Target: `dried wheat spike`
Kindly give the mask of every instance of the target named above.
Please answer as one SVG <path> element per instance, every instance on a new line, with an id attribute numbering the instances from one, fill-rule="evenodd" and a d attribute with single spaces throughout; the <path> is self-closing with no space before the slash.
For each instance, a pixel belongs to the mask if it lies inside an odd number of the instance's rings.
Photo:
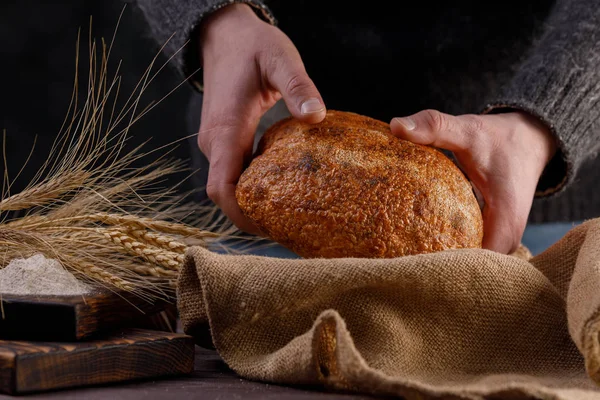
<path id="1" fill-rule="evenodd" d="M 82 219 L 93 220 L 109 225 L 120 225 L 128 229 L 148 229 L 163 233 L 179 235 L 186 237 L 202 238 L 211 237 L 219 237 L 219 234 L 185 225 L 161 220 L 154 220 L 149 218 L 130 215 L 125 215 L 102 213 L 95 213 L 74 218 L 78 220 Z"/>
<path id="2" fill-rule="evenodd" d="M 49 219 L 43 215 L 27 215 L 1 224 L 9 228 L 13 228 L 20 229 L 24 228 L 26 229 L 33 225 L 39 226 L 44 224 Z"/>
<path id="3" fill-rule="evenodd" d="M 134 287 L 131 283 L 101 268 L 93 266 L 90 266 L 83 272 L 92 276 L 98 276 L 102 280 L 113 285 L 118 288 L 128 291 L 133 291 Z"/>
<path id="4" fill-rule="evenodd" d="M 105 230 L 100 230 L 109 241 L 119 245 L 128 252 L 141 258 L 151 263 L 164 267 L 168 269 L 178 271 L 183 264 L 185 255 L 158 248 L 154 246 L 139 242 L 134 238 L 123 231 L 118 229 L 103 229 Z"/>
<path id="5" fill-rule="evenodd" d="M 83 186 L 85 181 L 89 178 L 90 174 L 82 169 L 78 171 L 64 172 L 60 175 L 52 177 L 45 182 L 31 187 L 20 192 L 12 196 L 5 198 L 0 201 L 0 211 L 12 211 L 28 209 L 34 207 L 39 207 L 54 201 L 69 191 L 75 190 Z"/>
<path id="6" fill-rule="evenodd" d="M 179 275 L 177 271 L 170 270 L 157 266 L 146 264 L 144 265 L 133 265 L 129 268 L 133 271 L 141 275 L 146 276 L 151 276 L 159 278 L 175 278 Z"/>
<path id="7" fill-rule="evenodd" d="M 127 291 L 132 291 L 136 289 L 130 282 L 99 267 L 83 262 L 78 262 L 76 263 L 69 263 L 70 266 L 75 269 L 91 278 L 95 280 L 100 281 L 120 289 Z"/>
<path id="8" fill-rule="evenodd" d="M 127 233 L 137 239 L 151 245 L 165 249 L 171 251 L 179 253 L 184 254 L 188 246 L 185 244 L 175 240 L 171 237 L 151 232 L 144 229 L 135 229 L 133 230 L 128 230 Z"/>

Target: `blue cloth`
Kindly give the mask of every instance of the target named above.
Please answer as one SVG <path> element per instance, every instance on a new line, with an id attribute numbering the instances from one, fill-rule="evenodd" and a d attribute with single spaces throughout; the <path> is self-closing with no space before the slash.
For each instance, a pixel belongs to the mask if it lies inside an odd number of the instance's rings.
<path id="1" fill-rule="evenodd" d="M 577 222 L 557 223 L 531 224 L 527 226 L 522 239 L 522 243 L 530 250 L 533 255 L 537 255 L 545 250 L 560 239 L 570 230 L 575 226 L 581 223 L 581 221 L 575 221 Z M 300 258 L 297 255 L 285 247 L 276 244 L 271 247 L 260 249 L 252 252 L 253 254 L 272 257 L 285 258 Z"/>
<path id="2" fill-rule="evenodd" d="M 252 254 L 257 255 L 273 257 L 280 258 L 301 258 L 290 250 L 278 244 L 274 244 L 266 248 L 257 249 L 252 251 Z"/>
<path id="3" fill-rule="evenodd" d="M 555 223 L 533 224 L 528 225 L 524 233 L 522 240 L 522 244 L 528 248 L 534 256 L 545 250 L 560 239 L 575 226 L 580 224 L 581 220 L 575 222 Z"/>

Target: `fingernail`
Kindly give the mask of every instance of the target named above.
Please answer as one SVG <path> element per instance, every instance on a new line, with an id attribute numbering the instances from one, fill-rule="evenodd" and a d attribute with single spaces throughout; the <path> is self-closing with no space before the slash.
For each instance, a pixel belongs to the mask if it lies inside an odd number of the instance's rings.
<path id="1" fill-rule="evenodd" d="M 324 106 L 319 99 L 315 98 L 311 98 L 303 102 L 301 106 L 301 114 L 305 115 L 306 114 L 312 114 L 320 112 L 324 110 L 325 108 Z"/>
<path id="2" fill-rule="evenodd" d="M 412 118 L 408 117 L 403 117 L 405 118 L 395 118 L 395 120 L 407 130 L 410 130 L 408 131 L 415 129 L 416 125 L 416 124 Z"/>

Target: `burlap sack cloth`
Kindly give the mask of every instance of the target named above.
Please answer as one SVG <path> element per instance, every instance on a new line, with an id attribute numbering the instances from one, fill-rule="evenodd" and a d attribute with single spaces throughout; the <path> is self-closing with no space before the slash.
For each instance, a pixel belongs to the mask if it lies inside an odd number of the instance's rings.
<path id="1" fill-rule="evenodd" d="M 576 227 L 544 253 L 529 260 L 482 250 L 458 250 L 392 259 L 326 259 L 297 260 L 247 256 L 218 255 L 202 248 L 190 249 L 178 283 L 178 305 L 185 331 L 205 343 L 208 326 L 215 347 L 227 364 L 242 377 L 281 384 L 318 385 L 322 388 L 382 395 L 403 396 L 408 399 L 445 398 L 486 399 L 495 398 L 600 399 L 600 344 L 600 218 Z"/>

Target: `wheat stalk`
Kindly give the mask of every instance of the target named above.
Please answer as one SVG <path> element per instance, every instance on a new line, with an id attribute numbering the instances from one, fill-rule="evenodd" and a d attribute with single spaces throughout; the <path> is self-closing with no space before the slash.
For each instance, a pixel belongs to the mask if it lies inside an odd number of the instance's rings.
<path id="1" fill-rule="evenodd" d="M 128 232 L 131 236 L 148 244 L 164 249 L 177 253 L 184 254 L 188 246 L 183 243 L 178 241 L 171 237 L 151 232 L 141 229 L 135 229 Z"/>
<path id="2" fill-rule="evenodd" d="M 126 232 L 119 229 L 104 229 L 102 232 L 108 240 L 120 246 L 132 255 L 136 255 L 144 260 L 171 270 L 178 270 L 184 261 L 184 255 L 170 251 L 145 243 L 137 241 Z"/>
<path id="3" fill-rule="evenodd" d="M 85 171 L 68 171 L 62 175 L 49 180 L 43 183 L 29 188 L 14 195 L 4 198 L 0 202 L 0 211 L 16 211 L 41 206 L 55 200 L 64 194 L 77 189 L 89 178 L 89 173 Z"/>
<path id="4" fill-rule="evenodd" d="M 167 277 L 170 278 L 177 278 L 178 274 L 177 271 L 174 271 L 166 269 L 151 265 L 143 265 L 139 265 L 131 266 L 131 270 L 141 275 L 146 276 L 151 276 L 159 278 Z"/>
<path id="5" fill-rule="evenodd" d="M 38 216 L 9 222 L 8 225 L 12 227 L 42 228 L 55 225 L 63 225 L 76 224 L 80 222 L 86 222 L 90 223 L 97 222 L 109 225 L 117 226 L 133 230 L 141 230 L 148 229 L 158 232 L 200 239 L 221 237 L 220 234 L 181 223 L 175 223 L 163 220 L 155 220 L 150 218 L 137 216 L 138 215 L 104 213 L 98 212 L 99 213 L 86 214 L 63 218 L 53 218 L 46 216 Z"/>
<path id="6" fill-rule="evenodd" d="M 133 284 L 103 268 L 97 267 L 91 264 L 78 261 L 72 264 L 76 270 L 84 274 L 93 279 L 104 283 L 111 287 L 115 287 L 117 289 L 129 292 L 134 291 L 135 287 Z"/>
<path id="7" fill-rule="evenodd" d="M 116 214 L 96 213 L 77 217 L 73 217 L 75 220 L 81 218 L 93 221 L 93 220 L 110 225 L 123 226 L 132 229 L 148 229 L 164 233 L 179 235 L 186 237 L 197 238 L 215 237 L 220 236 L 215 233 L 178 223 L 174 223 L 162 220 L 155 220 L 148 218 L 122 214 Z"/>
<path id="8" fill-rule="evenodd" d="M 111 290 L 131 292 L 149 300 L 173 298 L 178 272 L 184 262 L 186 249 L 191 245 L 212 246 L 233 252 L 237 240 L 249 241 L 214 206 L 184 203 L 185 195 L 172 188 L 157 187 L 157 183 L 172 174 L 185 170 L 182 161 L 168 159 L 169 148 L 174 148 L 176 144 L 144 153 L 141 146 L 128 152 L 124 151 L 130 127 L 165 98 L 145 106 L 140 105 L 141 95 L 159 73 L 153 71 L 156 58 L 152 61 L 135 88 L 119 110 L 116 106 L 120 88 L 120 78 L 117 73 L 109 80 L 108 63 L 110 51 L 103 42 L 99 47 L 90 35 L 89 44 L 90 68 L 87 78 L 87 95 L 83 101 L 77 97 L 79 76 L 77 52 L 73 95 L 63 125 L 46 161 L 24 191 L 11 195 L 7 170 L 0 202 L 0 246 L 3 256 L 0 260 L 0 268 L 6 266 L 12 259 L 26 257 L 39 253 L 58 260 L 80 280 Z M 133 162 L 150 157 L 155 160 L 142 167 L 133 167 Z"/>

